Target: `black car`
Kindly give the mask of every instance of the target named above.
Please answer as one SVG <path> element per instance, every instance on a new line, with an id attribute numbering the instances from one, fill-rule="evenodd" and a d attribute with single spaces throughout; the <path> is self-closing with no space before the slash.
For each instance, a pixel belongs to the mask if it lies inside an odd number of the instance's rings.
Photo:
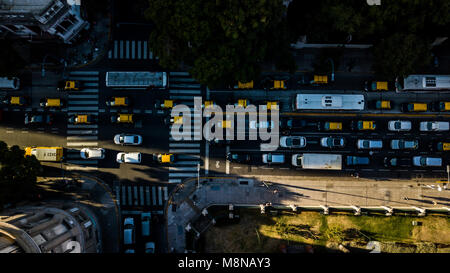
<path id="1" fill-rule="evenodd" d="M 34 125 L 34 124 L 38 125 L 42 124 L 43 125 L 51 125 L 53 121 L 53 116 L 50 114 L 30 114 L 26 113 L 25 116 L 24 124 L 27 125 Z"/>
<path id="2" fill-rule="evenodd" d="M 250 155 L 246 154 L 240 154 L 232 153 L 228 153 L 226 157 L 227 160 L 231 162 L 242 163 L 246 163 L 250 162 L 251 158 Z"/>
<path id="3" fill-rule="evenodd" d="M 387 167 L 410 167 L 411 165 L 411 159 L 409 158 L 405 158 L 389 157 L 385 157 L 384 160 L 384 166 Z"/>
<path id="4" fill-rule="evenodd" d="M 283 129 L 299 129 L 304 128 L 308 126 L 313 126 L 317 124 L 313 122 L 312 123 L 308 123 L 306 120 L 300 119 L 296 119 L 290 118 L 292 119 L 284 119 L 280 121 L 280 127 Z"/>

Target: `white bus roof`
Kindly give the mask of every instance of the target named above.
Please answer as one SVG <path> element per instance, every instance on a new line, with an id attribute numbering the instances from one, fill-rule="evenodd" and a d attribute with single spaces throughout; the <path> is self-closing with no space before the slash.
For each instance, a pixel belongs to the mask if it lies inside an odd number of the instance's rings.
<path id="1" fill-rule="evenodd" d="M 111 87 L 159 87 L 165 88 L 167 85 L 167 72 L 151 72 L 145 71 L 131 72 L 127 71 L 125 72 L 106 72 L 106 86 Z"/>
<path id="2" fill-rule="evenodd" d="M 363 95 L 332 94 L 297 94 L 296 101 L 296 109 L 299 110 L 364 110 L 365 100 Z"/>
<path id="3" fill-rule="evenodd" d="M 403 90 L 433 90 L 446 89 L 450 89 L 450 75 L 408 75 L 404 80 L 404 84 Z"/>

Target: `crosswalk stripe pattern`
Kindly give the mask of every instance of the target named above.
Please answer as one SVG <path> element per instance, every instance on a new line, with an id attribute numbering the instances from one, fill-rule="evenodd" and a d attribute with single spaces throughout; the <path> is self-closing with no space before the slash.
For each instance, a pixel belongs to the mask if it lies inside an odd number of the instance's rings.
<path id="1" fill-rule="evenodd" d="M 135 40 L 114 40 L 113 49 L 108 50 L 108 59 L 120 59 L 143 60 L 158 60 L 158 57 L 154 55 L 152 51 L 148 47 L 147 41 Z"/>
<path id="2" fill-rule="evenodd" d="M 147 210 L 160 210 L 164 208 L 165 203 L 168 199 L 168 190 L 167 186 L 150 186 L 138 185 L 130 183 L 122 183 L 121 185 L 115 187 L 115 194 L 117 199 L 117 203 L 120 205 L 121 209 L 136 209 L 136 207 L 141 207 Z"/>
<path id="3" fill-rule="evenodd" d="M 98 147 L 98 124 L 68 124 L 67 127 L 67 159 L 68 166 L 66 166 L 66 170 L 80 170 L 84 171 L 97 170 L 98 160 L 94 160 L 82 159 L 80 156 L 81 149 L 85 147 Z M 76 114 L 90 114 L 98 116 L 98 93 L 99 71 L 71 71 L 69 74 L 69 80 L 77 80 L 81 81 L 84 88 L 78 91 L 69 91 L 67 107 L 68 111 L 68 116 Z"/>
<path id="4" fill-rule="evenodd" d="M 173 136 L 169 136 L 169 153 L 172 153 L 176 155 L 176 159 L 174 163 L 169 166 L 169 176 L 168 183 L 181 183 L 185 178 L 196 177 L 198 174 L 198 164 L 201 164 L 200 154 L 201 148 L 201 142 L 193 139 L 189 141 L 185 140 L 179 141 L 174 140 Z M 170 72 L 170 83 L 169 98 L 174 100 L 176 104 L 183 104 L 192 107 L 193 112 L 193 97 L 203 95 L 199 84 L 194 81 L 187 72 Z M 195 123 L 190 126 L 193 129 L 201 125 Z M 163 196 L 167 196 L 165 192 Z"/>

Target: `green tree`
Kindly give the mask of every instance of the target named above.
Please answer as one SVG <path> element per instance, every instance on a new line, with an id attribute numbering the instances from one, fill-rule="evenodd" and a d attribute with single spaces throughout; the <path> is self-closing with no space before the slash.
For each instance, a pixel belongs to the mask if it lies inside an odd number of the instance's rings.
<path id="1" fill-rule="evenodd" d="M 155 28 L 150 37 L 149 44 L 155 54 L 159 56 L 161 66 L 170 69 L 176 69 L 182 66 L 190 67 L 190 72 L 198 81 L 211 87 L 234 84 L 239 80 L 244 81 L 255 79 L 259 74 L 261 64 L 265 61 L 273 61 L 278 67 L 292 70 L 295 69 L 290 60 L 292 56 L 289 51 L 289 38 L 285 30 L 286 26 L 282 19 L 284 10 L 281 0 L 250 0 L 246 1 L 234 0 L 201 1 L 193 0 L 179 1 L 175 0 L 151 0 L 145 16 L 155 24 Z M 277 50 L 275 54 L 269 51 Z"/>
<path id="2" fill-rule="evenodd" d="M 25 152 L 16 145 L 8 148 L 5 142 L 0 141 L 0 210 L 6 203 L 15 203 L 21 201 L 29 200 L 33 198 L 37 192 L 37 187 L 36 183 L 38 175 L 43 171 L 39 161 L 34 156 L 30 157 L 24 157 Z"/>
<path id="3" fill-rule="evenodd" d="M 415 72 L 430 64 L 432 59 L 428 42 L 422 38 L 412 34 L 395 34 L 389 37 L 388 37 L 375 46 L 374 51 L 374 56 L 375 60 L 374 67 L 375 71 L 379 76 L 391 79 L 395 78 L 397 76 L 403 77 Z"/>

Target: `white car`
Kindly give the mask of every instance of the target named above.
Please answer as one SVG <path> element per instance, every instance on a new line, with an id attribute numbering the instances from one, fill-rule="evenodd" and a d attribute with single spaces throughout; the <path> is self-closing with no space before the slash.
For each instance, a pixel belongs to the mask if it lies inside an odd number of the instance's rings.
<path id="1" fill-rule="evenodd" d="M 143 140 L 142 136 L 135 134 L 118 134 L 114 136 L 114 142 L 115 144 L 124 145 L 138 145 L 142 144 L 142 140 Z"/>
<path id="2" fill-rule="evenodd" d="M 449 122 L 437 121 L 428 121 L 424 122 L 420 122 L 420 131 L 448 131 L 450 127 L 449 126 Z"/>
<path id="3" fill-rule="evenodd" d="M 274 122 L 272 121 L 258 122 L 254 120 L 252 120 L 251 122 L 250 120 L 249 127 L 252 129 L 263 128 L 267 129 L 268 128 L 273 129 L 274 127 Z"/>
<path id="4" fill-rule="evenodd" d="M 141 163 L 141 153 L 139 152 L 121 152 L 117 154 L 117 156 L 116 161 L 119 163 L 132 163 L 137 164 Z"/>
<path id="5" fill-rule="evenodd" d="M 393 131 L 410 131 L 412 127 L 411 122 L 412 121 L 397 120 L 395 121 L 389 121 L 388 124 L 388 130 Z"/>
<path id="6" fill-rule="evenodd" d="M 285 158 L 284 154 L 274 154 L 268 153 L 270 154 L 264 154 L 262 155 L 262 159 L 263 163 L 270 164 L 281 164 L 285 162 Z"/>
<path id="7" fill-rule="evenodd" d="M 80 157 L 84 159 L 103 159 L 105 156 L 105 150 L 102 148 L 82 148 L 80 152 Z"/>
<path id="8" fill-rule="evenodd" d="M 130 217 L 124 220 L 124 244 L 127 245 L 134 244 L 135 242 L 135 230 L 134 219 Z"/>
<path id="9" fill-rule="evenodd" d="M 427 167 L 438 167 L 442 166 L 442 158 L 435 157 L 419 156 L 414 156 L 413 159 L 413 164 L 414 166 Z"/>
<path id="10" fill-rule="evenodd" d="M 281 147 L 290 148 L 302 148 L 306 146 L 306 138 L 302 136 L 282 136 L 280 139 L 280 145 Z"/>
<path id="11" fill-rule="evenodd" d="M 153 242 L 147 242 L 145 245 L 145 253 L 155 253 L 155 243 Z"/>
<path id="12" fill-rule="evenodd" d="M 381 149 L 383 145 L 382 140 L 375 140 L 359 139 L 357 142 L 357 148 L 362 149 Z"/>

